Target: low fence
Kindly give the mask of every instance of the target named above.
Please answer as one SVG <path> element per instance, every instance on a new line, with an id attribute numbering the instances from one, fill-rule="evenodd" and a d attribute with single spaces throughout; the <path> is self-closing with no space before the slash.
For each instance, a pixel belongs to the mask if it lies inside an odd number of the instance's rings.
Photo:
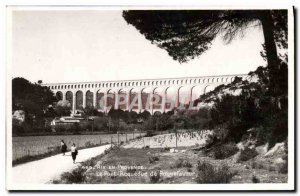
<path id="1" fill-rule="evenodd" d="M 64 140 L 69 149 L 74 142 L 79 149 L 91 147 L 98 146 L 105 144 L 110 144 L 117 145 L 121 144 L 126 143 L 136 138 L 142 137 L 147 134 L 144 132 L 122 132 L 115 134 L 110 134 L 88 135 L 65 135 L 59 136 L 61 135 L 49 136 L 40 136 L 18 137 L 13 137 L 13 150 L 12 148 L 13 158 L 12 156 L 13 161 L 19 159 L 26 157 L 32 156 L 36 156 L 44 154 L 55 154 L 55 152 L 60 153 L 60 144 L 61 140 Z"/>

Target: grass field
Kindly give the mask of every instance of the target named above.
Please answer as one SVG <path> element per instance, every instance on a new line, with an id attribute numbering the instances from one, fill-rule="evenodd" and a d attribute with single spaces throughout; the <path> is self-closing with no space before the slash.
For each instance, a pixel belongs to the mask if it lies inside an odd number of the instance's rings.
<path id="1" fill-rule="evenodd" d="M 205 156 L 202 152 L 189 147 L 185 148 L 181 146 L 178 153 L 172 153 L 168 150 L 163 148 L 145 149 L 136 149 L 132 148 L 128 149 L 120 148 L 111 151 L 103 156 L 96 157 L 86 162 L 80 167 L 72 172 L 63 174 L 60 179 L 52 183 L 67 184 L 72 183 L 103 184 L 101 183 L 110 184 L 135 184 L 154 183 L 177 184 L 188 183 L 186 184 L 203 183 L 259 183 L 287 183 L 287 174 L 283 174 L 276 171 L 261 167 L 251 167 L 251 161 L 240 163 L 234 162 L 231 158 L 222 160 L 218 160 Z M 201 166 L 202 173 L 199 173 L 199 161 L 206 164 L 206 166 Z M 224 176 L 230 176 L 228 182 L 225 182 Z M 150 174 L 157 172 L 161 174 L 156 176 Z M 138 166 L 134 168 L 128 168 L 131 166 Z M 211 165 L 210 169 L 207 165 Z M 183 175 L 176 175 L 178 174 L 185 174 Z"/>
<path id="2" fill-rule="evenodd" d="M 74 142 L 78 148 L 90 147 L 113 142 L 114 143 L 118 143 L 118 134 L 102 134 L 100 135 L 71 135 L 49 136 L 39 136 L 17 137 L 12 137 L 12 157 L 13 161 L 20 159 L 24 157 L 41 155 L 56 151 L 60 148 L 60 140 L 64 140 L 68 147 L 68 150 Z M 119 143 L 126 142 L 126 136 L 128 141 L 134 138 L 145 135 L 142 133 L 135 133 L 133 136 L 133 133 L 129 133 L 125 134 L 119 134 Z"/>

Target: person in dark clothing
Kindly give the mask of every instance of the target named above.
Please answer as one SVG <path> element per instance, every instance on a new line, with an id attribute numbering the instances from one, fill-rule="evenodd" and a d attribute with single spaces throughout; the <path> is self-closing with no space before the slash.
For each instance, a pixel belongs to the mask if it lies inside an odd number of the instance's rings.
<path id="1" fill-rule="evenodd" d="M 67 151 L 67 146 L 64 141 L 65 140 L 61 140 L 61 150 L 63 154 L 63 157 Z"/>
<path id="2" fill-rule="evenodd" d="M 71 147 L 71 153 L 73 161 L 74 165 L 75 164 L 76 156 L 78 155 L 78 151 L 76 146 L 74 142 L 73 145 Z"/>

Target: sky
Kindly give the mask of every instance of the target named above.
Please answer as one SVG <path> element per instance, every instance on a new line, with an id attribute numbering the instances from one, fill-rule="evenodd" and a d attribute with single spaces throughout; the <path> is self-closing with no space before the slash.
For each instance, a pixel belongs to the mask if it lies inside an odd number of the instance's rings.
<path id="1" fill-rule="evenodd" d="M 148 40 L 131 25 L 128 25 L 122 16 L 122 10 L 93 10 L 85 11 L 81 10 L 71 11 L 62 10 L 58 11 L 51 11 L 14 11 L 12 15 L 12 77 L 23 77 L 32 82 L 41 80 L 45 83 L 81 82 L 98 81 L 163 78 L 203 76 L 234 74 L 243 74 L 254 70 L 259 66 L 267 64 L 260 55 L 264 40 L 261 27 L 252 27 L 247 29 L 243 36 L 239 36 L 228 45 L 219 37 L 212 42 L 211 48 L 197 58 L 186 63 L 181 64 L 170 57 L 165 50 L 159 48 Z"/>

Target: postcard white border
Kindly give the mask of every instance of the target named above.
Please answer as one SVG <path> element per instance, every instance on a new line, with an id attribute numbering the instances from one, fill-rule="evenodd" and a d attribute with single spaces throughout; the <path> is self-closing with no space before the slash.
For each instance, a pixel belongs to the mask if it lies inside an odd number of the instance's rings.
<path id="1" fill-rule="evenodd" d="M 7 39 L 6 46 L 6 181 L 6 188 L 9 190 L 108 190 L 112 191 L 121 190 L 168 190 L 172 191 L 179 190 L 193 190 L 200 191 L 209 190 L 213 191 L 222 190 L 268 190 L 272 191 L 279 190 L 294 190 L 295 175 L 294 172 L 294 162 L 295 158 L 294 147 L 294 134 L 295 128 L 294 109 L 294 86 L 295 82 L 294 73 L 294 23 L 293 8 L 290 6 L 258 6 L 260 7 L 250 6 L 245 7 L 237 6 L 211 6 L 207 7 L 191 6 L 114 6 L 105 5 L 101 6 L 92 6 L 86 5 L 71 7 L 73 6 L 56 6 L 53 5 L 49 6 L 8 6 L 6 9 L 6 41 Z M 288 165 L 289 172 L 288 175 L 288 183 L 248 184 L 218 184 L 216 187 L 216 184 L 117 184 L 83 185 L 85 184 L 67 185 L 41 184 L 14 184 L 12 181 L 12 155 L 11 151 L 12 147 L 12 135 L 11 131 L 12 127 L 11 119 L 12 115 L 11 100 L 11 40 L 11 15 L 12 11 L 23 10 L 35 10 L 39 11 L 46 10 L 125 10 L 128 9 L 202 9 L 200 10 L 209 9 L 288 9 L 288 52 L 289 58 L 288 73 L 289 85 L 288 89 L 289 116 L 288 123 L 289 129 L 288 146 L 289 150 Z"/>

